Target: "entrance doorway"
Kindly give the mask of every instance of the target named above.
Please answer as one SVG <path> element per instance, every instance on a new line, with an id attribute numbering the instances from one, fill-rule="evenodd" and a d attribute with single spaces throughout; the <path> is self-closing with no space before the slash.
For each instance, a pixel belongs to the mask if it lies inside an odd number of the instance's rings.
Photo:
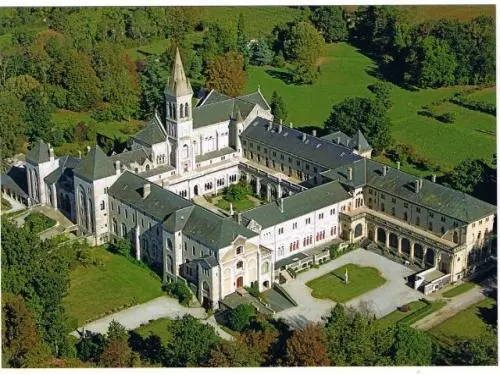
<path id="1" fill-rule="evenodd" d="M 238 278 L 237 279 L 237 288 L 242 288 L 243 286 L 243 278 L 242 276 Z"/>

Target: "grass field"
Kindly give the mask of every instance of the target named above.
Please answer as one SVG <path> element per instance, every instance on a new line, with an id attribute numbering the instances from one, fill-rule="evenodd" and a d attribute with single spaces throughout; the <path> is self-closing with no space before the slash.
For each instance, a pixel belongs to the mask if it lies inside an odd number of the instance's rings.
<path id="1" fill-rule="evenodd" d="M 451 344 L 458 339 L 468 339 L 478 337 L 486 330 L 489 323 L 494 323 L 496 326 L 496 308 L 495 310 L 496 301 L 491 298 L 487 298 L 460 312 L 454 316 L 428 331 L 434 338 L 438 339 L 440 343 L 447 345 Z"/>
<path id="2" fill-rule="evenodd" d="M 233 210 L 237 212 L 241 212 L 253 208 L 255 205 L 250 199 L 246 198 L 247 199 L 238 200 L 240 201 L 231 202 L 233 206 Z M 229 211 L 230 207 L 230 202 L 224 199 L 225 198 L 220 198 L 217 202 L 217 207 Z"/>
<path id="3" fill-rule="evenodd" d="M 169 325 L 171 320 L 167 318 L 163 318 L 154 320 L 147 324 L 139 327 L 134 331 L 145 339 L 151 334 L 156 335 L 160 337 L 163 345 L 167 345 L 171 338 L 171 333 L 169 330 Z"/>
<path id="4" fill-rule="evenodd" d="M 305 284 L 312 289 L 311 295 L 316 298 L 323 299 L 329 299 L 339 303 L 343 303 L 363 294 L 384 284 L 386 280 L 380 276 L 380 272 L 375 267 L 363 267 L 350 263 L 328 273 Z M 349 282 L 346 285 L 344 281 L 346 267 L 348 271 Z"/>
<path id="5" fill-rule="evenodd" d="M 418 115 L 423 106 L 430 105 L 434 102 L 449 97 L 462 88 L 456 87 L 411 91 L 392 85 L 391 97 L 393 105 L 389 112 L 393 126 L 392 133 L 396 143 L 406 143 L 415 147 L 417 153 L 424 155 L 445 169 L 450 169 L 465 158 L 483 158 L 490 164 L 496 148 L 496 120 L 494 116 L 471 110 L 446 102 L 440 106 L 439 111 L 454 111 L 457 117 L 454 124 L 444 124 L 435 119 Z M 268 67 L 250 67 L 245 92 L 255 91 L 259 85 L 264 95 L 269 101 L 275 89 L 283 98 L 288 108 L 288 122 L 293 122 L 296 127 L 311 125 L 322 127 L 329 115 L 333 105 L 353 96 L 368 97 L 372 95 L 367 86 L 378 80 L 369 73 L 375 68 L 374 62 L 362 54 L 354 47 L 345 43 L 326 45 L 320 78 L 314 85 L 296 85 L 286 82 L 287 70 Z"/>
<path id="6" fill-rule="evenodd" d="M 483 102 L 490 104 L 496 105 L 496 87 L 489 87 L 479 90 L 478 90 L 467 96 L 469 97 L 469 98 Z"/>
<path id="7" fill-rule="evenodd" d="M 446 298 L 451 298 L 466 292 L 466 291 L 470 290 L 476 286 L 476 284 L 471 282 L 465 282 L 443 293 L 442 296 Z"/>
<path id="8" fill-rule="evenodd" d="M 390 313 L 382 317 L 376 321 L 376 325 L 380 328 L 386 328 L 392 326 L 396 324 L 402 319 L 412 314 L 428 305 L 421 300 L 417 300 L 409 303 L 410 308 L 411 310 L 407 312 L 403 312 L 397 309 Z"/>
<path id="9" fill-rule="evenodd" d="M 94 256 L 102 260 L 103 266 L 78 267 L 71 272 L 69 294 L 63 299 L 69 315 L 72 320 L 76 319 L 79 327 L 86 321 L 96 318 L 115 309 L 119 309 L 126 305 L 133 305 L 145 302 L 162 295 L 160 279 L 152 275 L 152 271 L 138 266 L 121 256 L 113 254 L 100 247 L 92 248 Z"/>

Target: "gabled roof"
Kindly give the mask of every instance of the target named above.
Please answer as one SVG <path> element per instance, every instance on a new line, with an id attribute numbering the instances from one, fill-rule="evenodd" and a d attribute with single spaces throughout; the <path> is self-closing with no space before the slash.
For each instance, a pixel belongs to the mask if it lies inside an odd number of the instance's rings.
<path id="1" fill-rule="evenodd" d="M 351 149 L 336 144 L 310 135 L 306 135 L 306 141 L 302 141 L 303 132 L 295 129 L 282 126 L 282 130 L 280 133 L 278 125 L 272 124 L 271 130 L 268 128 L 269 120 L 257 116 L 240 135 L 241 139 L 254 140 L 287 153 L 294 155 L 298 158 L 307 160 L 314 164 L 320 165 L 327 169 L 336 168 L 342 165 L 345 165 L 361 159 L 361 156 L 354 154 Z"/>
<path id="2" fill-rule="evenodd" d="M 116 172 L 113 163 L 110 158 L 106 156 L 102 150 L 96 145 L 90 149 L 86 156 L 81 160 L 76 168 L 74 168 L 74 174 L 78 176 L 83 178 L 88 181 L 93 181 L 108 177 L 114 175 Z"/>
<path id="3" fill-rule="evenodd" d="M 259 90 L 252 93 L 241 96 L 238 97 L 238 99 L 248 102 L 252 103 L 257 104 L 261 107 L 266 110 L 270 110 L 271 109 L 269 105 L 265 99 L 260 91 L 261 90 Z"/>
<path id="4" fill-rule="evenodd" d="M 22 168 L 14 166 L 12 166 L 8 171 L 0 176 L 0 183 L 2 188 L 7 189 L 18 194 L 24 198 L 29 198 L 28 194 L 27 173 L 26 168 Z"/>
<path id="5" fill-rule="evenodd" d="M 344 165 L 337 168 L 331 169 L 320 174 L 333 181 L 338 181 L 343 184 L 352 188 L 356 188 L 364 186 L 366 183 L 366 158 L 362 158 L 350 164 Z M 349 168 L 351 168 L 352 178 L 350 181 L 349 177 Z"/>
<path id="6" fill-rule="evenodd" d="M 348 191 L 337 181 L 333 181 L 289 196 L 283 199 L 283 212 L 281 211 L 279 201 L 260 206 L 242 213 L 242 216 L 248 224 L 252 219 L 265 229 L 307 214 L 317 210 L 350 198 Z"/>
<path id="7" fill-rule="evenodd" d="M 388 168 L 386 175 L 383 175 L 383 164 L 368 159 L 366 160 L 367 172 L 367 185 L 422 206 L 439 213 L 462 221 L 468 223 L 475 221 L 492 214 L 496 213 L 496 207 L 486 202 L 480 200 L 469 195 L 429 180 L 424 180 L 418 194 L 414 191 L 415 182 L 418 178 L 402 171 L 392 168 Z"/>
<path id="8" fill-rule="evenodd" d="M 45 182 L 50 185 L 56 183 L 61 177 L 67 169 L 73 169 L 77 167 L 80 162 L 80 159 L 70 156 L 64 156 L 59 159 L 59 167 L 44 178 Z"/>
<path id="9" fill-rule="evenodd" d="M 155 114 L 147 123 L 146 127 L 140 131 L 140 132 L 133 136 L 134 139 L 143 144 L 150 146 L 160 143 L 165 141 L 167 136 L 161 121 L 156 111 Z"/>
<path id="10" fill-rule="evenodd" d="M 27 161 L 34 165 L 37 165 L 41 163 L 47 162 L 50 160 L 49 147 L 48 145 L 41 140 L 40 140 L 34 144 L 31 150 L 27 153 L 26 158 Z"/>
<path id="11" fill-rule="evenodd" d="M 165 93 L 175 97 L 187 95 L 192 95 L 193 91 L 190 82 L 186 77 L 178 47 L 176 53 L 174 64 L 171 71 L 171 75 L 168 80 L 165 89 Z"/>
<path id="12" fill-rule="evenodd" d="M 358 129 L 356 133 L 353 138 L 353 144 L 354 148 L 360 151 L 369 150 L 373 149 L 372 148 L 360 130 Z"/>
<path id="13" fill-rule="evenodd" d="M 197 106 L 198 107 L 215 103 L 231 99 L 232 98 L 224 94 L 218 92 L 212 89 L 208 94 Z"/>
<path id="14" fill-rule="evenodd" d="M 149 156 L 143 148 L 138 148 L 138 149 L 127 151 L 117 154 L 111 156 L 110 158 L 113 162 L 118 161 L 123 165 L 129 165 L 134 162 L 141 165 L 147 160 L 149 160 Z"/>
<path id="15" fill-rule="evenodd" d="M 222 217 L 200 206 L 195 206 L 183 230 L 184 234 L 191 238 L 212 249 L 219 249 L 229 246 L 240 234 L 246 238 L 252 238 L 258 235 L 230 218 Z"/>

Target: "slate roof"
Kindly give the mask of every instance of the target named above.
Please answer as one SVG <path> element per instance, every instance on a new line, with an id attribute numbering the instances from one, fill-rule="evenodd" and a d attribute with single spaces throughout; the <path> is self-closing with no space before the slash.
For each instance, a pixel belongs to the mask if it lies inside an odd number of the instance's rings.
<path id="1" fill-rule="evenodd" d="M 235 240 L 238 235 L 242 235 L 246 238 L 254 238 L 257 234 L 230 218 L 222 217 L 200 206 L 195 206 L 190 216 L 186 225 L 184 226 L 183 233 L 191 238 L 212 249 L 219 249 L 229 246 Z"/>
<path id="2" fill-rule="evenodd" d="M 113 155 L 109 158 L 114 162 L 119 160 L 122 165 L 129 165 L 135 162 L 141 165 L 147 160 L 149 160 L 149 156 L 147 152 L 143 148 L 139 148 L 134 150 L 128 151 Z"/>
<path id="3" fill-rule="evenodd" d="M 355 148 L 360 151 L 370 150 L 372 148 L 360 130 L 358 130 L 354 136 L 350 137 L 343 132 L 339 131 L 325 135 L 321 139 L 347 147 L 351 149 Z"/>
<path id="4" fill-rule="evenodd" d="M 279 201 L 260 206 L 242 213 L 242 218 L 246 219 L 245 225 L 253 220 L 262 226 L 263 229 L 276 225 L 306 214 L 349 198 L 350 196 L 347 190 L 337 181 L 333 181 L 289 196 L 283 199 L 283 212 L 280 211 Z"/>
<path id="5" fill-rule="evenodd" d="M 152 183 L 147 180 L 128 171 L 125 171 L 109 189 L 109 194 L 118 199 L 149 214 L 157 220 L 162 222 L 168 219 L 168 217 L 178 210 L 192 206 L 192 203 L 172 192 L 164 189 L 156 184 Z M 151 189 L 150 193 L 144 200 L 142 197 L 142 189 L 146 183 L 150 183 Z M 177 217 L 173 222 L 177 223 Z"/>
<path id="6" fill-rule="evenodd" d="M 468 223 L 475 221 L 492 214 L 496 213 L 496 207 L 488 203 L 456 190 L 433 182 L 429 180 L 423 180 L 423 184 L 418 194 L 414 192 L 414 183 L 418 178 L 402 171 L 393 168 L 389 168 L 386 176 L 383 176 L 383 164 L 368 159 L 366 160 L 367 172 L 367 185 L 390 193 L 396 196 L 415 203 L 437 212 Z"/>
<path id="7" fill-rule="evenodd" d="M 5 173 L 0 176 L 0 181 L 2 188 L 5 188 L 15 192 L 24 198 L 28 198 L 27 172 L 26 168 L 22 168 L 13 166 Z"/>
<path id="8" fill-rule="evenodd" d="M 140 176 L 146 178 L 171 171 L 175 169 L 173 166 L 166 164 L 165 165 L 161 165 L 155 168 L 150 169 L 139 173 Z"/>
<path id="9" fill-rule="evenodd" d="M 239 234 L 249 238 L 258 235 L 229 218 L 222 217 L 183 198 L 178 195 L 127 171 L 125 171 L 109 189 L 109 194 L 131 206 L 146 212 L 157 220 L 162 222 L 166 230 L 174 232 L 182 229 L 185 235 L 208 247 L 216 250 L 230 245 Z M 151 191 L 147 198 L 142 198 L 142 190 L 145 183 L 150 183 Z"/>
<path id="10" fill-rule="evenodd" d="M 302 132 L 296 129 L 290 128 L 283 126 L 281 133 L 278 133 L 278 126 L 274 123 L 272 129 L 268 131 L 268 120 L 258 116 L 240 135 L 241 139 L 254 140 L 287 153 L 295 155 L 299 158 L 307 160 L 312 163 L 320 165 L 328 169 L 337 167 L 348 164 L 361 159 L 361 156 L 354 154 L 351 149 L 336 144 L 310 135 L 306 135 L 306 142 L 302 141 Z"/>
<path id="11" fill-rule="evenodd" d="M 81 160 L 76 168 L 74 168 L 74 174 L 79 176 L 88 181 L 93 181 L 97 180 L 114 175 L 116 172 L 113 163 L 109 157 L 105 155 L 103 151 L 96 145 L 90 149 L 86 156 Z"/>
<path id="12" fill-rule="evenodd" d="M 196 155 L 195 160 L 197 163 L 212 159 L 218 157 L 219 157 L 236 152 L 233 148 L 229 147 L 226 147 L 219 150 L 212 151 L 201 155 Z"/>
<path id="13" fill-rule="evenodd" d="M 353 140 L 354 148 L 355 148 L 360 151 L 369 150 L 373 149 L 372 148 L 360 130 L 358 128 L 358 130 L 352 139 Z"/>
<path id="14" fill-rule="evenodd" d="M 347 186 L 354 188 L 363 187 L 366 183 L 366 158 L 362 158 L 350 164 L 344 165 L 337 168 L 331 169 L 320 174 L 333 181 L 338 181 Z M 352 180 L 349 180 L 348 172 L 348 168 L 352 168 Z"/>
<path id="15" fill-rule="evenodd" d="M 160 119 L 158 113 L 155 114 L 148 122 L 145 128 L 141 131 L 132 137 L 139 142 L 150 146 L 156 144 L 160 143 L 165 141 L 167 136 Z"/>
<path id="16" fill-rule="evenodd" d="M 32 164 L 37 165 L 41 163 L 47 162 L 50 160 L 49 151 L 49 146 L 41 140 L 39 140 L 26 155 L 26 160 Z"/>
<path id="17" fill-rule="evenodd" d="M 218 92 L 214 90 L 211 90 L 208 94 L 198 105 L 198 107 L 219 102 L 222 101 L 229 100 L 232 98 L 224 94 Z"/>
<path id="18" fill-rule="evenodd" d="M 68 169 L 72 170 L 77 167 L 81 160 L 77 158 L 70 156 L 65 156 L 60 158 L 59 159 L 59 167 L 44 178 L 44 180 L 47 184 L 51 185 L 57 182 L 66 171 Z"/>

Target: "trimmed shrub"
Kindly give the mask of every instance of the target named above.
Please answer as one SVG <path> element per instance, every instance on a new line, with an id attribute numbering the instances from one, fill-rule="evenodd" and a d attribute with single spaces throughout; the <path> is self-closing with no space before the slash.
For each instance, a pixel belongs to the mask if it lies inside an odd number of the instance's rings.
<path id="1" fill-rule="evenodd" d="M 436 118 L 436 119 L 442 122 L 447 123 L 454 123 L 456 117 L 455 113 L 451 112 L 447 112 L 437 117 Z"/>
<path id="2" fill-rule="evenodd" d="M 166 292 L 169 295 L 173 297 L 178 299 L 179 303 L 184 306 L 188 306 L 189 303 L 192 298 L 192 293 L 188 286 L 184 283 L 178 280 L 174 282 L 165 283 L 162 287 L 162 290 Z"/>
<path id="3" fill-rule="evenodd" d="M 250 326 L 252 319 L 256 314 L 254 306 L 248 303 L 243 304 L 239 304 L 236 308 L 231 310 L 228 315 L 228 324 L 230 328 L 236 331 L 240 332 L 244 330 Z"/>
<path id="4" fill-rule="evenodd" d="M 25 220 L 25 227 L 31 231 L 35 233 L 39 233 L 54 226 L 57 222 L 41 213 L 33 212 L 28 215 Z"/>
<path id="5" fill-rule="evenodd" d="M 411 308 L 409 304 L 405 304 L 403 305 L 398 308 L 399 310 L 399 311 L 403 312 L 407 312 L 411 311 Z"/>

